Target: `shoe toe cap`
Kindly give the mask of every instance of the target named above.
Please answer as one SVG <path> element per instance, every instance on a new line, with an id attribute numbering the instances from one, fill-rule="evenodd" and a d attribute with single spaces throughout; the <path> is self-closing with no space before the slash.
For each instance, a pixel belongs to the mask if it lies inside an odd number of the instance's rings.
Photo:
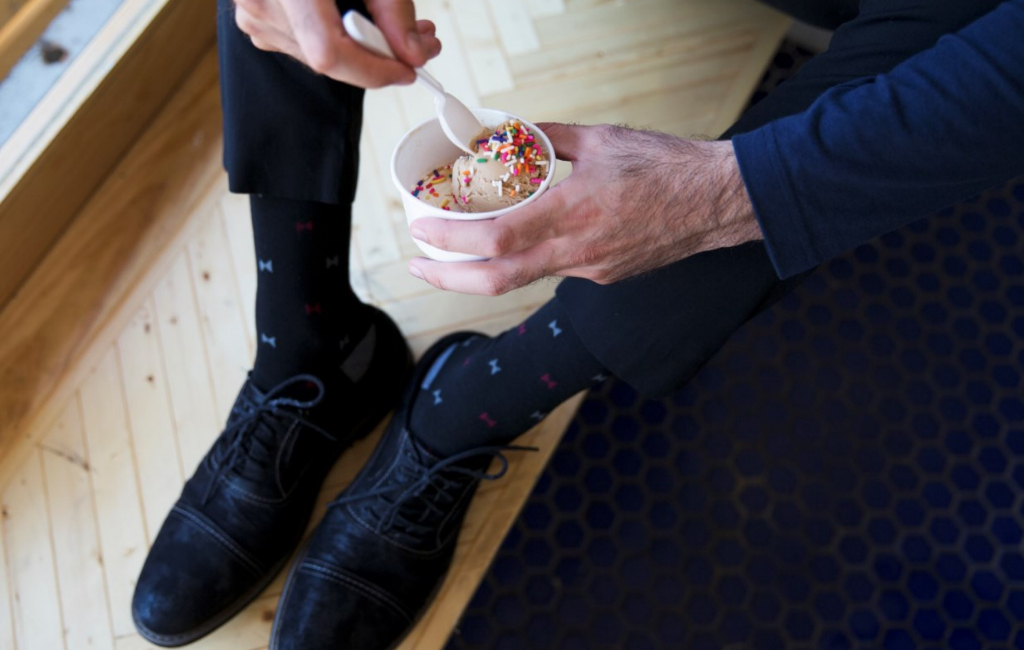
<path id="1" fill-rule="evenodd" d="M 387 590 L 347 571 L 318 562 L 303 561 L 295 567 L 276 617 L 270 650 L 335 650 L 339 648 L 359 648 L 363 650 L 384 650 L 390 647 L 407 632 L 413 623 L 413 615 L 399 599 Z"/>
<path id="2" fill-rule="evenodd" d="M 164 523 L 151 548 L 135 587 L 132 604 L 133 619 L 141 635 L 159 645 L 180 645 L 200 636 L 213 627 L 259 584 L 262 576 L 258 566 L 224 534 L 209 523 L 176 508 Z"/>

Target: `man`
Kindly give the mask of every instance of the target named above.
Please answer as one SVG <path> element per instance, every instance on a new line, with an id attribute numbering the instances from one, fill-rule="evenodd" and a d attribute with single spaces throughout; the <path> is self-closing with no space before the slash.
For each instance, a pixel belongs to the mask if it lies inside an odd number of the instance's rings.
<path id="1" fill-rule="evenodd" d="M 479 480 L 500 478 L 485 471 L 494 456 L 503 461 L 510 442 L 567 397 L 611 371 L 648 394 L 664 393 L 686 381 L 742 323 L 784 295 L 819 261 L 1024 171 L 1024 1 L 782 0 L 773 3 L 801 18 L 836 31 L 831 47 L 748 113 L 719 142 L 703 142 L 620 128 L 543 125 L 560 156 L 574 161 L 574 174 L 531 206 L 490 222 L 418 221 L 412 235 L 441 248 L 484 255 L 486 262 L 445 265 L 417 258 L 409 271 L 443 289 L 496 295 L 546 275 L 567 275 L 555 298 L 519 326 L 495 338 L 458 332 L 434 344 L 407 380 L 408 352 L 387 315 L 361 304 L 348 287 L 346 257 L 361 115 L 361 89 L 412 81 L 412 69 L 440 52 L 431 23 L 417 19 L 409 0 L 369 0 L 366 5 L 401 61 L 377 59 L 346 37 L 339 17 L 349 4 L 315 0 L 222 0 L 219 15 L 226 162 L 232 191 L 251 194 L 258 272 L 258 357 L 225 429 L 188 483 L 156 539 L 138 582 L 132 611 L 142 636 L 164 646 L 188 643 L 211 631 L 243 607 L 273 578 L 298 542 L 324 474 L 339 454 L 398 402 L 398 412 L 362 473 L 335 501 L 292 568 L 274 623 L 271 649 L 386 648 L 400 640 L 429 601 L 449 565 L 462 518 Z"/>

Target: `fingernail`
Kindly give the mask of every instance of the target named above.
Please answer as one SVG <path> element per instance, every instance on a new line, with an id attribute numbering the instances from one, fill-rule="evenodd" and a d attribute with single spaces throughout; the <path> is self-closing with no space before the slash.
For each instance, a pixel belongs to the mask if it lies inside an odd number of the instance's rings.
<path id="1" fill-rule="evenodd" d="M 407 33 L 406 39 L 408 47 L 412 50 L 418 53 L 422 53 L 422 42 L 421 37 L 417 30 L 413 29 Z"/>
<path id="2" fill-rule="evenodd" d="M 416 227 L 410 228 L 410 233 L 413 238 L 426 243 L 427 242 L 427 238 L 424 232 Z"/>
<path id="3" fill-rule="evenodd" d="M 424 278 L 423 274 L 418 268 L 414 266 L 410 266 L 409 270 L 410 274 L 419 279 L 423 280 Z"/>

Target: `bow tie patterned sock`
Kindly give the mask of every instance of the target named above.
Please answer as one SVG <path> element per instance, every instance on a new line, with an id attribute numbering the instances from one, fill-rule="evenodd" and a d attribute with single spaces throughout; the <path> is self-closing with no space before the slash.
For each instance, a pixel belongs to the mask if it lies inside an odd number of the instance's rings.
<path id="1" fill-rule="evenodd" d="M 412 433 L 434 451 L 446 456 L 484 445 L 506 444 L 538 423 L 554 408 L 577 392 L 607 378 L 607 372 L 582 344 L 558 301 L 551 300 L 521 324 L 495 337 L 477 337 L 455 344 L 440 356 L 428 372 L 414 401 L 410 422 Z"/>
<path id="2" fill-rule="evenodd" d="M 252 377 L 256 386 L 265 390 L 297 374 L 308 373 L 318 376 L 329 390 L 343 376 L 357 382 L 365 368 L 345 363 L 367 332 L 372 313 L 351 290 L 349 276 L 351 206 L 287 200 L 251 195 L 250 202 L 254 235 L 258 281 L 256 303 L 257 352 Z"/>

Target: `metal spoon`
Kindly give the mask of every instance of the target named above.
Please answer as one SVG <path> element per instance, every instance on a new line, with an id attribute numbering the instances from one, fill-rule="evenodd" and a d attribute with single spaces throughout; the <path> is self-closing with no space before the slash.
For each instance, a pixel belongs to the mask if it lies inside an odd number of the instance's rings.
<path id="1" fill-rule="evenodd" d="M 434 94 L 435 107 L 442 129 L 449 139 L 461 149 L 470 154 L 476 154 L 472 146 L 486 128 L 470 110 L 459 100 L 445 91 L 442 85 L 423 68 L 416 68 L 417 80 Z M 378 54 L 393 59 L 397 58 L 388 44 L 382 32 L 371 22 L 355 10 L 349 10 L 343 17 L 343 24 L 348 35 L 361 45 Z"/>

